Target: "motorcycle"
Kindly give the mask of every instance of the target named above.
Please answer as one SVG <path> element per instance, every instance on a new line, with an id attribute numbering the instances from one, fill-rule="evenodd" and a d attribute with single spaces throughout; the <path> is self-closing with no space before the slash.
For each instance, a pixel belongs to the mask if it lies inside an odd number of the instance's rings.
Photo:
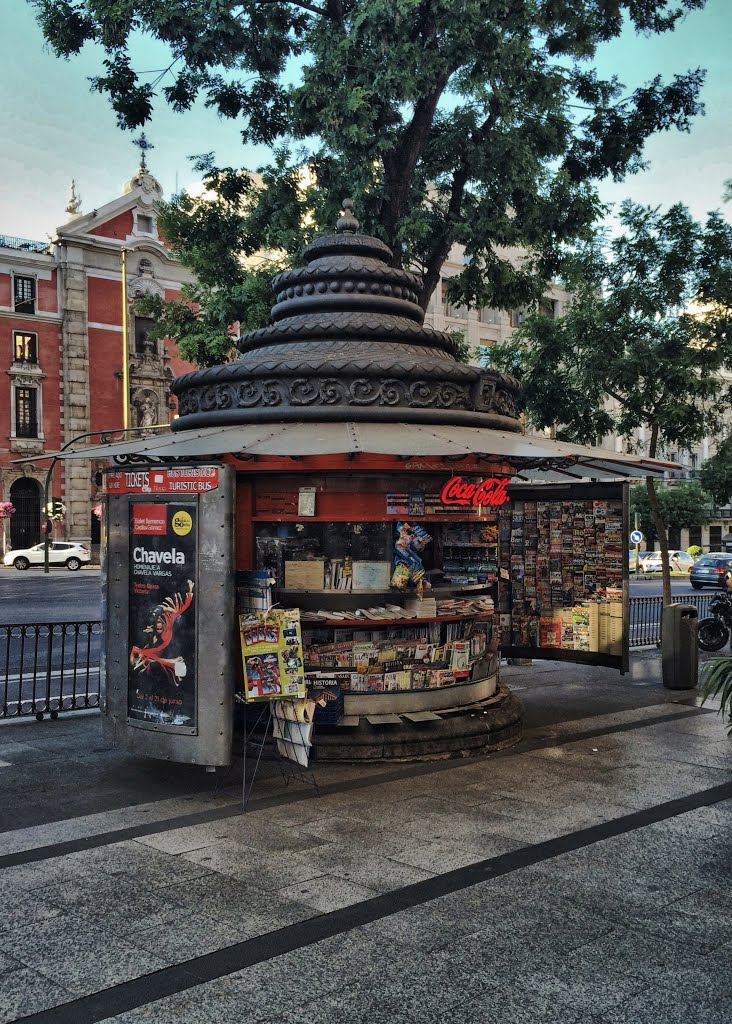
<path id="1" fill-rule="evenodd" d="M 728 643 L 732 630 L 732 593 L 726 592 L 716 596 L 710 603 L 709 610 L 712 614 L 700 620 L 698 624 L 698 644 L 701 649 L 709 652 L 718 651 Z"/>

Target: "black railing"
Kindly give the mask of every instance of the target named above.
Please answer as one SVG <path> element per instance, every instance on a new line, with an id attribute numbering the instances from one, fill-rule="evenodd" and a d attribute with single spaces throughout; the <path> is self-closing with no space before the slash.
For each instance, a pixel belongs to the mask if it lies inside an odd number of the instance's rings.
<path id="1" fill-rule="evenodd" d="M 34 715 L 40 720 L 48 713 L 53 719 L 61 712 L 99 707 L 100 655 L 101 622 L 97 621 L 0 625 L 0 719 Z"/>
<path id="2" fill-rule="evenodd" d="M 22 251 L 41 253 L 50 253 L 51 243 L 47 241 L 40 241 L 28 239 L 16 236 L 11 236 L 0 234 L 0 248 L 7 248 Z"/>
<path id="3" fill-rule="evenodd" d="M 659 596 L 637 597 L 630 597 L 630 627 L 629 644 L 630 648 L 655 645 L 659 645 L 661 641 L 661 619 L 663 604 L 663 597 Z M 682 603 L 696 606 L 700 619 L 709 614 L 709 604 L 716 594 L 711 593 L 699 595 L 689 595 L 673 601 L 674 604 Z"/>

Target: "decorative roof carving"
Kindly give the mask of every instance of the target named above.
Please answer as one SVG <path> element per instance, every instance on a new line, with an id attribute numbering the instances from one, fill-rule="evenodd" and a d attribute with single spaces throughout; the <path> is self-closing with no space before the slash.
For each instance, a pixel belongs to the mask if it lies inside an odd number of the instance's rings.
<path id="1" fill-rule="evenodd" d="M 195 371 L 174 380 L 170 390 L 179 398 L 177 430 L 225 422 L 243 423 L 255 420 L 349 419 L 483 425 L 514 431 L 521 429 L 516 416 L 517 383 L 513 378 L 455 361 L 455 346 L 448 334 L 423 325 L 424 313 L 418 300 L 422 282 L 418 274 L 393 267 L 391 250 L 379 239 L 361 234 L 349 200 L 345 200 L 335 235 L 315 239 L 303 252 L 305 266 L 279 274 L 272 280 L 277 302 L 272 310 L 273 324 L 243 336 L 238 343 L 241 358 L 236 363 Z"/>

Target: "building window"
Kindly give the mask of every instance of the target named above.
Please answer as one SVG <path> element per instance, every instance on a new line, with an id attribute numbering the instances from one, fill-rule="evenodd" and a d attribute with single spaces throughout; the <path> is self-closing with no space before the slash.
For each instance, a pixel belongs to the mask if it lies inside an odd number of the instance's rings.
<path id="1" fill-rule="evenodd" d="M 519 309 L 515 309 L 511 311 L 510 316 L 511 328 L 519 328 L 525 320 L 527 315 L 527 311 L 524 307 Z"/>
<path id="2" fill-rule="evenodd" d="M 444 313 L 447 317 L 458 319 L 467 319 L 467 308 L 463 303 L 456 306 L 449 302 L 448 297 L 449 279 L 442 279 L 441 284 L 441 294 Z"/>
<path id="3" fill-rule="evenodd" d="M 15 436 L 21 438 L 38 438 L 37 398 L 37 388 L 22 386 L 15 386 Z"/>
<path id="4" fill-rule="evenodd" d="M 710 528 L 710 549 L 713 551 L 718 551 L 722 550 L 722 527 L 712 525 Z"/>
<path id="5" fill-rule="evenodd" d="M 14 361 L 23 363 L 36 365 L 38 362 L 38 353 L 37 334 L 33 333 L 14 332 Z"/>
<path id="6" fill-rule="evenodd" d="M 34 315 L 36 311 L 36 280 L 32 277 L 18 276 L 14 276 L 14 311 L 17 313 L 29 314 Z"/>
<path id="7" fill-rule="evenodd" d="M 691 527 L 689 530 L 689 538 L 690 546 L 702 546 L 702 527 Z"/>
<path id="8" fill-rule="evenodd" d="M 138 233 L 153 234 L 153 220 L 151 216 L 137 213 L 137 227 Z"/>
<path id="9" fill-rule="evenodd" d="M 539 312 L 546 317 L 554 319 L 556 315 L 556 303 L 554 300 L 547 298 L 542 298 L 539 304 Z"/>
<path id="10" fill-rule="evenodd" d="M 501 322 L 501 312 L 499 309 L 491 308 L 481 308 L 479 314 L 480 322 L 487 325 L 499 326 Z"/>
<path id="11" fill-rule="evenodd" d="M 140 317 L 136 316 L 134 328 L 135 334 L 135 352 L 139 354 L 156 354 L 157 344 L 149 338 L 149 333 L 154 324 L 152 319 Z"/>

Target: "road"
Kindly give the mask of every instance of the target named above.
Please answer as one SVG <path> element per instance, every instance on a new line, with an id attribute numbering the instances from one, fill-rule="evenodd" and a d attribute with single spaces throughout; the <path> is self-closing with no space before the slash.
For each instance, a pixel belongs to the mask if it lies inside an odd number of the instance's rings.
<path id="1" fill-rule="evenodd" d="M 101 612 L 100 576 L 99 569 L 84 569 L 74 573 L 61 569 L 53 570 L 46 576 L 39 570 L 31 569 L 23 574 L 12 568 L 0 567 L 0 624 L 99 620 Z M 663 593 L 660 579 L 635 580 L 631 578 L 630 597 L 659 596 Z M 682 579 L 673 579 L 672 590 L 674 598 L 713 592 L 708 588 L 701 592 L 694 591 L 688 582 Z"/>
<path id="2" fill-rule="evenodd" d="M 630 585 L 630 597 L 658 596 L 662 595 L 662 586 L 661 579 L 648 579 L 635 581 L 631 576 Z M 701 594 L 709 594 L 713 592 L 712 588 L 705 587 L 702 591 L 694 591 L 689 582 L 683 579 L 672 579 L 672 595 L 674 599 L 686 596 L 697 596 Z"/>
<path id="3" fill-rule="evenodd" d="M 40 569 L 30 569 L 22 573 L 12 568 L 0 567 L 0 624 L 6 624 L 96 620 L 100 619 L 101 599 L 99 570 L 94 568 L 84 569 L 74 572 L 64 569 L 54 569 L 47 575 Z"/>

